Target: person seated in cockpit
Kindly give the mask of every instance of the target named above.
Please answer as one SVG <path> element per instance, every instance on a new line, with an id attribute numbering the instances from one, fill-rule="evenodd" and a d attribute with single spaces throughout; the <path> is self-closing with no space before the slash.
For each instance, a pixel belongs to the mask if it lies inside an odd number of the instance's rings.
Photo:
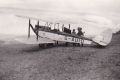
<path id="1" fill-rule="evenodd" d="M 73 28 L 72 34 L 76 34 L 75 28 L 74 30 Z"/>

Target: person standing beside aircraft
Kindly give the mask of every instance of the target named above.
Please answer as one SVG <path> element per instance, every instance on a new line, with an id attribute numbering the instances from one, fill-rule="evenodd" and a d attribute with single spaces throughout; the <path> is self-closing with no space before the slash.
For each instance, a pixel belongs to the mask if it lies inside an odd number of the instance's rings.
<path id="1" fill-rule="evenodd" d="M 78 31 L 77 35 L 82 36 L 84 36 L 84 32 L 82 32 L 82 28 L 80 27 L 78 27 Z M 81 37 L 81 44 L 83 48 L 84 41 L 83 37 L 82 39 Z"/>
<path id="2" fill-rule="evenodd" d="M 76 35 L 76 33 L 75 29 L 73 29 L 72 34 L 72 35 Z M 73 43 L 73 46 L 76 46 L 76 43 Z M 73 36 L 73 40 L 74 42 L 74 38 Z"/>

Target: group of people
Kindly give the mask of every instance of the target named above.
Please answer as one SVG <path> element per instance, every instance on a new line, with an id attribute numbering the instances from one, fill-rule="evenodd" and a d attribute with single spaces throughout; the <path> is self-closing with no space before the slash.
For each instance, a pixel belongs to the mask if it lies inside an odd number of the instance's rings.
<path id="1" fill-rule="evenodd" d="M 80 27 L 78 27 L 78 33 L 76 33 L 75 29 L 73 29 L 72 34 L 76 34 L 80 36 L 83 36 L 84 34 L 84 32 L 82 32 L 82 28 Z"/>
<path id="2" fill-rule="evenodd" d="M 75 29 L 73 29 L 72 34 L 74 34 L 79 36 L 84 36 L 84 32 L 82 32 L 82 28 L 80 27 L 79 26 L 77 30 L 79 31 L 76 33 Z M 84 43 L 84 39 L 82 39 L 82 37 L 81 38 L 81 45 L 82 47 Z"/>

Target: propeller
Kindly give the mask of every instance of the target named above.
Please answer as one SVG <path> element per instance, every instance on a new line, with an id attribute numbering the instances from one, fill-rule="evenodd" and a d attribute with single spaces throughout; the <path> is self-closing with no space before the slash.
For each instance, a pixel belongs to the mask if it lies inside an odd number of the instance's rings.
<path id="1" fill-rule="evenodd" d="M 30 38 L 30 20 L 29 18 L 29 22 L 28 33 L 28 38 Z"/>
<path id="2" fill-rule="evenodd" d="M 37 41 L 39 37 L 38 33 L 38 30 L 36 29 L 35 31 L 35 29 L 31 24 L 31 22 L 29 18 L 29 22 L 28 33 L 28 38 L 30 38 L 30 28 L 32 28 L 33 32 L 36 34 L 37 38 L 36 37 Z M 38 26 L 39 24 L 39 20 L 37 24 Z"/>

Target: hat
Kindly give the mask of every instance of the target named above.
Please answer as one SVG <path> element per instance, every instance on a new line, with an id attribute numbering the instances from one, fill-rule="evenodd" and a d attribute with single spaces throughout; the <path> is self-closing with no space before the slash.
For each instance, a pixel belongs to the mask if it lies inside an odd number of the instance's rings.
<path id="1" fill-rule="evenodd" d="M 80 27 L 78 27 L 78 30 L 82 30 L 82 28 Z"/>

